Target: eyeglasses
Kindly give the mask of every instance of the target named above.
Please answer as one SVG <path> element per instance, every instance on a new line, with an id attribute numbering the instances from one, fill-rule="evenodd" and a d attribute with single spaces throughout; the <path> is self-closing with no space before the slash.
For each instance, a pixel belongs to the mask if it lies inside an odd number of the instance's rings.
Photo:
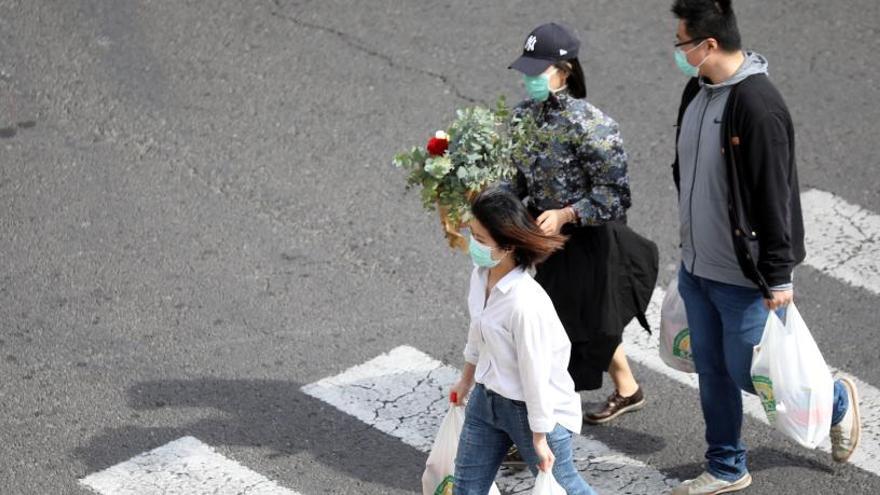
<path id="1" fill-rule="evenodd" d="M 679 48 L 683 46 L 695 43 L 704 41 L 710 37 L 699 37 L 697 38 L 692 38 L 692 39 L 676 43 L 674 45 L 675 48 Z"/>

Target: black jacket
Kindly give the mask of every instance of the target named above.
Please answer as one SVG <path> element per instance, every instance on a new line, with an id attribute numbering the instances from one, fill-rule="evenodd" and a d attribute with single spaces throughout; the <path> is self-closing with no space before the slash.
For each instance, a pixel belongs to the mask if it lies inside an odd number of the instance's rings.
<path id="1" fill-rule="evenodd" d="M 766 298 L 772 298 L 771 287 L 790 283 L 793 268 L 805 259 L 804 231 L 795 157 L 795 140 L 792 120 L 783 98 L 764 73 L 749 77 L 732 87 L 724 113 L 721 133 L 729 187 L 728 208 L 733 242 L 737 258 L 744 275 L 756 284 Z M 686 109 L 700 89 L 698 79 L 693 77 L 685 87 L 679 109 L 677 124 L 679 130 Z M 680 175 L 677 149 L 678 129 L 676 135 L 676 157 L 672 167 L 676 187 L 680 189 Z"/>

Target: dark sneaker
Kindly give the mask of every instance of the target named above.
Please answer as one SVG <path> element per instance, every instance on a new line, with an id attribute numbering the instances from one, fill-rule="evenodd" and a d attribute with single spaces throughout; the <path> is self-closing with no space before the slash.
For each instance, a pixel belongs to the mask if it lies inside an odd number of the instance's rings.
<path id="1" fill-rule="evenodd" d="M 859 444 L 860 437 L 861 423 L 858 392 L 855 383 L 849 378 L 844 377 L 839 380 L 843 384 L 847 391 L 849 403 L 849 407 L 844 417 L 840 423 L 831 427 L 830 435 L 831 439 L 833 460 L 837 462 L 847 462 Z"/>
<path id="2" fill-rule="evenodd" d="M 505 467 L 516 470 L 523 470 L 527 468 L 527 466 L 521 454 L 515 445 L 511 446 L 508 452 L 502 462 L 502 466 Z"/>
<path id="3" fill-rule="evenodd" d="M 602 409 L 584 416 L 584 421 L 594 425 L 603 424 L 613 420 L 624 413 L 636 411 L 642 408 L 646 402 L 641 386 L 634 394 L 628 397 L 623 397 L 616 391 L 607 399 L 606 403 Z"/>

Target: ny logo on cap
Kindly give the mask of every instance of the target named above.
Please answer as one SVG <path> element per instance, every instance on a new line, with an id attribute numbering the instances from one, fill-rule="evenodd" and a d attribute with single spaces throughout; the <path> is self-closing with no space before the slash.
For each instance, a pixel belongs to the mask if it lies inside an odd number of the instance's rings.
<path id="1" fill-rule="evenodd" d="M 532 52 L 535 50 L 535 45 L 537 41 L 537 37 L 533 35 L 531 35 L 526 41 L 524 49 L 525 51 Z"/>

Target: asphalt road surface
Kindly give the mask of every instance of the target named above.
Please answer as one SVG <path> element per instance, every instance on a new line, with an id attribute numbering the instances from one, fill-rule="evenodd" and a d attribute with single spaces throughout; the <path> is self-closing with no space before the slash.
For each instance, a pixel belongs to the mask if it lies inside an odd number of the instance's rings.
<path id="1" fill-rule="evenodd" d="M 394 153 L 423 142 L 462 106 L 492 103 L 500 93 L 514 101 L 524 95 L 518 75 L 507 70 L 532 26 L 561 19 L 581 34 L 590 101 L 619 121 L 629 156 L 634 200 L 629 223 L 661 247 L 661 286 L 672 278 L 678 254 L 676 198 L 671 177 L 675 115 L 684 79 L 671 60 L 675 23 L 667 1 L 362 1 L 0 0 L 0 494 L 93 494 L 82 479 L 181 438 L 194 437 L 221 458 L 276 484 L 264 493 L 418 494 L 425 458 L 424 435 L 400 432 L 359 415 L 372 401 L 341 406 L 320 382 L 404 345 L 411 365 L 425 355 L 445 366 L 459 367 L 467 323 L 465 300 L 470 261 L 445 247 L 436 215 L 422 211 L 417 193 L 404 193 L 404 175 L 389 164 Z M 880 383 L 878 322 L 880 254 L 880 182 L 876 156 L 880 103 L 880 4 L 875 0 L 735 1 L 745 45 L 769 58 L 771 76 L 786 98 L 796 123 L 801 186 L 856 208 L 857 214 L 817 214 L 816 223 L 844 230 L 820 243 L 827 255 L 850 242 L 856 252 L 837 263 L 814 261 L 797 270 L 795 297 L 829 363 L 877 387 Z M 699 475 L 704 447 L 697 395 L 692 387 L 659 371 L 648 356 L 632 365 L 648 396 L 649 406 L 607 427 L 584 427 L 586 451 L 603 449 L 667 482 Z M 804 450 L 750 415 L 744 428 L 756 494 L 880 494 L 879 443 L 871 436 L 860 465 L 835 466 L 826 452 Z M 587 479 L 598 486 L 619 475 L 612 469 L 592 469 Z M 630 479 L 616 493 L 654 493 Z M 584 399 L 594 404 L 611 392 L 608 384 Z M 381 386 L 400 386 L 393 372 Z"/>

